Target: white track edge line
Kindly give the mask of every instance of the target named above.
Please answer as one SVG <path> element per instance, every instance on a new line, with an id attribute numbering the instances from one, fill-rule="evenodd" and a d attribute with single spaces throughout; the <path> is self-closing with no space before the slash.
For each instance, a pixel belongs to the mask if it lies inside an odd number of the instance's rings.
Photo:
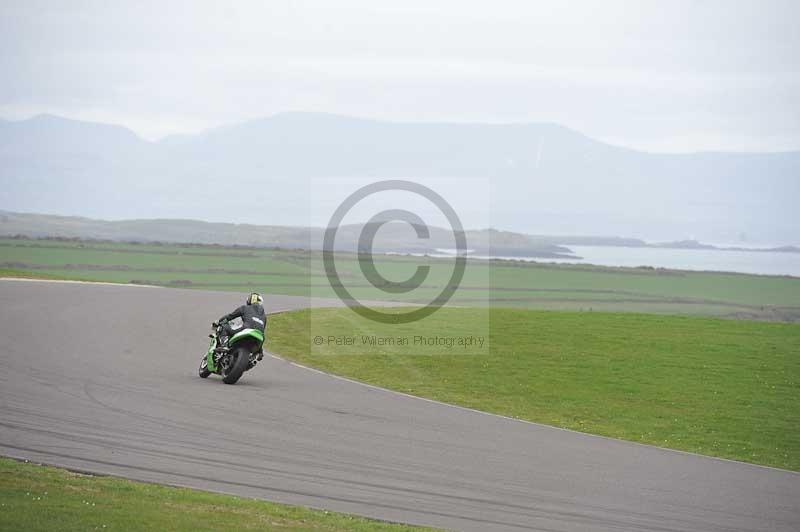
<path id="1" fill-rule="evenodd" d="M 36 282 L 45 283 L 85 284 L 94 285 L 121 286 L 147 288 L 164 288 L 160 286 L 144 284 L 122 283 L 95 281 L 72 280 L 64 279 L 44 279 L 17 277 L 0 277 L 0 281 Z"/>
<path id="2" fill-rule="evenodd" d="M 584 432 L 557 426 L 544 424 L 494 413 L 484 411 L 401 392 L 359 381 L 300 364 L 287 359 L 270 352 L 266 352 L 273 358 L 288 363 L 294 366 L 323 375 L 383 392 L 402 396 L 460 410 L 503 419 L 547 429 L 553 429 L 592 438 L 597 438 L 614 442 L 628 444 L 701 458 L 764 469 L 800 476 L 800 472 L 771 466 L 751 463 L 726 458 L 707 455 L 676 449 L 669 448 L 628 440 Z"/>

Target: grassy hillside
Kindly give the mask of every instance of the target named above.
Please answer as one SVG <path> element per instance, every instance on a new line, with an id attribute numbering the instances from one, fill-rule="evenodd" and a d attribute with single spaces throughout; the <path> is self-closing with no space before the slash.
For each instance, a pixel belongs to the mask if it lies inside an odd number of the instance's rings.
<path id="1" fill-rule="evenodd" d="M 361 333 L 399 337 L 415 335 L 469 335 L 486 328 L 486 314 L 479 309 L 443 309 L 420 322 L 404 325 L 383 325 L 357 320 L 349 309 L 327 309 L 279 314 L 270 319 L 269 350 L 305 364 L 388 388 L 490 412 L 601 435 L 796 470 L 800 470 L 800 325 L 791 324 L 738 321 L 691 317 L 601 313 L 549 312 L 492 308 L 489 313 L 489 353 L 482 355 L 465 355 L 444 346 L 419 356 L 419 348 L 403 346 L 375 347 L 359 343 Z M 312 345 L 312 335 L 356 335 L 356 346 Z"/>
<path id="2" fill-rule="evenodd" d="M 11 212 L 0 210 L 0 237 L 10 238 L 20 235 L 31 238 L 52 237 L 66 239 L 104 240 L 118 242 L 135 242 L 192 243 L 206 245 L 224 244 L 229 245 L 310 249 L 321 250 L 325 229 L 318 227 L 299 227 L 209 222 L 185 219 L 141 219 L 112 221 L 70 216 Z M 533 236 L 505 231 L 489 230 L 466 230 L 466 237 L 477 254 L 511 254 L 515 256 L 544 257 L 572 257 L 569 249 L 557 245 L 557 240 L 552 237 Z M 421 242 L 411 228 L 403 223 L 393 222 L 382 225 L 373 243 L 374 249 L 387 251 L 410 250 L 429 253 L 438 248 L 453 247 L 452 231 L 430 226 L 428 238 Z M 364 224 L 340 226 L 336 240 L 337 249 L 355 252 Z M 598 239 L 602 242 L 610 239 Z"/>
<path id="3" fill-rule="evenodd" d="M 460 290 L 453 297 L 453 303 L 466 306 L 487 305 L 524 308 L 691 314 L 789 321 L 800 320 L 800 279 L 795 278 L 628 268 L 556 265 L 509 261 L 470 261 Z M 259 290 L 266 293 L 334 297 L 323 271 L 320 254 L 302 251 L 260 249 L 239 247 L 135 244 L 95 242 L 0 239 L 0 269 L 13 270 L 19 275 L 34 275 L 114 282 L 131 282 L 192 288 L 241 291 Z M 422 303 L 434 297 L 448 280 L 452 267 L 450 259 L 426 259 L 431 271 L 423 286 L 411 292 L 393 296 L 406 301 Z M 355 255 L 341 254 L 336 261 L 342 280 L 356 298 L 385 299 L 387 295 L 365 283 Z M 422 259 L 418 257 L 378 256 L 376 261 L 379 271 L 388 278 L 399 280 L 409 277 Z"/>

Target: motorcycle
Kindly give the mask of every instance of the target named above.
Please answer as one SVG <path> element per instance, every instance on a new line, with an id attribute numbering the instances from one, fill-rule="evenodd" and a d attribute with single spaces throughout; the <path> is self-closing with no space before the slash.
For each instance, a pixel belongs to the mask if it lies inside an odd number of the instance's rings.
<path id="1" fill-rule="evenodd" d="M 198 373 L 201 378 L 206 378 L 213 373 L 221 375 L 224 383 L 229 384 L 235 384 L 245 371 L 252 369 L 263 357 L 263 350 L 264 334 L 260 330 L 248 328 L 234 331 L 229 338 L 221 337 L 224 330 L 223 325 L 215 322 L 212 326 L 213 334 L 208 334 L 211 339 L 207 353 L 203 358 Z"/>

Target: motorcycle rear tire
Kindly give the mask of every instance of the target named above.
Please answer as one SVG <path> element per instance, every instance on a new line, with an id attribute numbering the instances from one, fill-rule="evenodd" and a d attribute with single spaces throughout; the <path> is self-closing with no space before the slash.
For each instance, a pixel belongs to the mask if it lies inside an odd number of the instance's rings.
<path id="1" fill-rule="evenodd" d="M 232 355 L 236 358 L 229 367 L 229 369 L 226 374 L 223 368 L 223 382 L 227 384 L 235 384 L 239 379 L 248 367 L 250 354 L 248 350 L 244 348 L 237 348 Z"/>

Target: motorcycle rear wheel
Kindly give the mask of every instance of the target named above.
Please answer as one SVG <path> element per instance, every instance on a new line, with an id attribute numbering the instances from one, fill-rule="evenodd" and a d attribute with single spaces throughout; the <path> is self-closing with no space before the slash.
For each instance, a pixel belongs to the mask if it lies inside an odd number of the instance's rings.
<path id="1" fill-rule="evenodd" d="M 227 384 L 235 384 L 239 379 L 247 368 L 249 363 L 249 351 L 242 347 L 237 349 L 231 354 L 227 356 L 235 357 L 231 363 L 222 367 L 223 382 Z"/>

